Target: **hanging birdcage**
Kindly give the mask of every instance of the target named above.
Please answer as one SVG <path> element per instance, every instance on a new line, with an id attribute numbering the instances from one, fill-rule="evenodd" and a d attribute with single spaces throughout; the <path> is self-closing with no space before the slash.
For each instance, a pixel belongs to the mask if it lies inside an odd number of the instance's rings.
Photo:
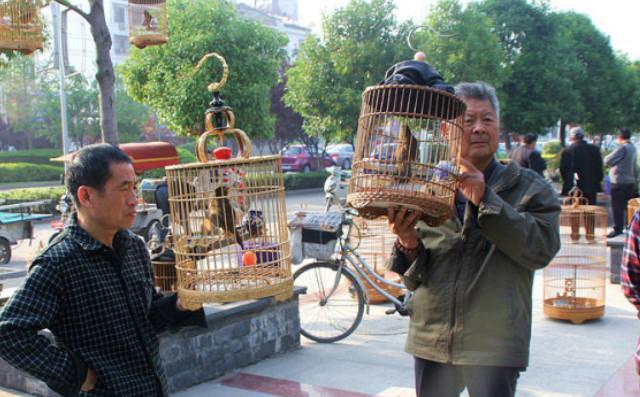
<path id="1" fill-rule="evenodd" d="M 362 218 L 355 218 L 353 221 L 355 227 L 351 228 L 350 245 L 358 248 L 354 251 L 372 268 L 373 272 L 385 279 L 397 283 L 401 283 L 400 276 L 385 269 L 385 264 L 389 256 L 392 251 L 396 236 L 392 234 L 386 221 L 382 220 L 369 220 Z M 404 293 L 402 289 L 384 283 L 376 279 L 375 275 L 369 273 L 367 269 L 363 268 L 362 270 L 368 273 L 369 278 L 376 283 L 376 285 L 397 298 Z M 386 302 L 387 298 L 382 295 L 368 283 L 364 283 L 367 289 L 370 304 L 374 304 Z"/>
<path id="2" fill-rule="evenodd" d="M 168 24 L 166 0 L 129 0 L 128 4 L 129 26 L 129 42 L 133 45 L 139 48 L 144 48 L 148 46 L 164 44 L 168 42 Z"/>
<path id="3" fill-rule="evenodd" d="M 216 54 L 209 54 L 199 65 L 209 56 L 215 56 L 223 62 L 224 74 L 222 82 L 209 86 L 215 97 L 205 119 L 206 131 L 201 136 L 195 148 L 199 163 L 167 167 L 167 178 L 173 238 L 172 246 L 176 259 L 177 290 L 183 305 L 194 307 L 206 302 L 228 302 L 274 296 L 278 299 L 285 299 L 291 296 L 293 291 L 284 191 L 284 183 L 280 156 L 251 157 L 251 143 L 244 132 L 234 127 L 235 121 L 232 110 L 222 102 L 217 91 L 226 82 L 227 68 L 223 58 Z M 210 138 L 217 138 L 220 144 L 225 136 L 234 137 L 239 153 L 233 159 L 231 147 L 220 146 L 213 151 L 214 159 L 209 158 L 212 152 L 206 148 Z"/>
<path id="4" fill-rule="evenodd" d="M 422 219 L 430 225 L 438 225 L 444 222 L 452 213 L 456 188 L 455 176 L 458 170 L 462 140 L 462 119 L 465 109 L 464 103 L 449 92 L 428 86 L 407 84 L 386 84 L 367 88 L 363 94 L 350 182 L 347 200 L 348 205 L 357 209 L 360 215 L 370 220 L 386 214 L 389 207 L 405 207 L 422 212 Z"/>
<path id="5" fill-rule="evenodd" d="M 0 49 L 18 51 L 24 54 L 30 54 L 36 50 L 43 48 L 43 40 L 41 20 L 38 14 L 39 8 L 42 4 L 41 0 L 0 0 Z"/>
<path id="6" fill-rule="evenodd" d="M 561 249 L 544 271 L 544 313 L 551 318 L 567 320 L 577 324 L 603 316 L 605 307 L 605 292 L 607 265 L 607 248 L 606 244 L 607 212 L 606 208 L 589 205 L 579 190 L 574 189 L 563 204 L 560 219 Z"/>

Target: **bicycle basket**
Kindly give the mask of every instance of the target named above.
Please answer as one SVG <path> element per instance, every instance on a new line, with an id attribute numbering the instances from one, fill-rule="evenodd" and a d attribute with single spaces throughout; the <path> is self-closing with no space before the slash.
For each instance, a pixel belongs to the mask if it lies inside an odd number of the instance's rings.
<path id="1" fill-rule="evenodd" d="M 302 212 L 297 214 L 296 219 L 288 224 L 291 230 L 292 254 L 293 263 L 297 264 L 308 258 L 312 258 L 320 260 L 329 260 L 336 251 L 337 243 L 341 233 L 342 214 L 338 212 L 316 213 L 308 213 Z"/>

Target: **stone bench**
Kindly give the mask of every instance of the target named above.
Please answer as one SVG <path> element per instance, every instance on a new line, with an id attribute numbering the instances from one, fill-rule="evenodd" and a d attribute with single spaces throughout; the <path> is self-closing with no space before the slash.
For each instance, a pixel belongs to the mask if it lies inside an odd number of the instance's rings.
<path id="1" fill-rule="evenodd" d="M 169 389 L 172 393 L 219 377 L 235 369 L 252 364 L 276 354 L 300 348 L 300 327 L 298 305 L 298 295 L 303 291 L 297 288 L 292 298 L 282 303 L 270 298 L 219 305 L 205 305 L 205 310 L 208 328 L 188 327 L 173 333 L 165 332 L 160 335 L 160 354 L 167 376 Z M 0 386 L 22 391 L 33 395 L 51 397 L 59 395 L 49 389 L 46 384 L 12 367 L 0 358 Z"/>

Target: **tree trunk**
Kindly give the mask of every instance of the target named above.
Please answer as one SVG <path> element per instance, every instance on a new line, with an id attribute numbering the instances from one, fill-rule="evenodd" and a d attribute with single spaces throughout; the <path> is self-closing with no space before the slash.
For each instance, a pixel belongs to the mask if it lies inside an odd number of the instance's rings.
<path id="1" fill-rule="evenodd" d="M 560 122 L 558 138 L 560 143 L 561 147 L 565 148 L 566 128 L 566 123 L 565 121 L 561 119 Z"/>
<path id="2" fill-rule="evenodd" d="M 97 73 L 96 77 L 99 87 L 99 108 L 101 133 L 103 142 L 118 145 L 118 136 L 115 103 L 115 78 L 112 61 L 111 62 L 110 51 L 112 43 L 110 33 L 106 23 L 104 9 L 102 0 L 90 0 L 90 7 L 91 10 L 89 15 L 90 19 L 91 32 L 95 42 L 96 50 Z"/>

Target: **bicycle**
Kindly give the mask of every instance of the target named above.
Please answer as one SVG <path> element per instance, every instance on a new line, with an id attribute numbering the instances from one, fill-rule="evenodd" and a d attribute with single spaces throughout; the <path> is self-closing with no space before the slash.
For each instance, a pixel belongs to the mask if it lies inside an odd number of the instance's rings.
<path id="1" fill-rule="evenodd" d="M 313 262 L 304 265 L 294 273 L 294 286 L 306 288 L 306 293 L 300 296 L 300 323 L 302 335 L 317 342 L 328 343 L 339 341 L 351 335 L 362 321 L 366 304 L 368 314 L 370 301 L 366 284 L 394 304 L 395 308 L 386 311 L 386 315 L 397 312 L 401 315 L 408 315 L 407 304 L 410 294 L 404 285 L 386 279 L 376 273 L 363 257 L 357 251 L 362 234 L 352 219 L 358 213 L 348 208 L 339 207 L 341 216 L 340 231 L 337 241 L 338 250 L 330 259 L 317 259 Z M 404 293 L 398 298 L 386 291 L 380 285 L 396 288 Z M 357 245 L 350 244 L 355 240 L 353 232 L 357 232 Z"/>

